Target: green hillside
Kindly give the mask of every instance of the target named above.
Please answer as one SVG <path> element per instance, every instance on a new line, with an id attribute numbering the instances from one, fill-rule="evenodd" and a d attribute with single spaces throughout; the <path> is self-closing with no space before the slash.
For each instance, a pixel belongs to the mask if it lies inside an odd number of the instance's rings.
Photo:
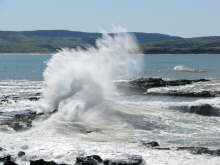
<path id="1" fill-rule="evenodd" d="M 199 38 L 194 38 L 178 40 L 167 41 L 163 41 L 146 43 L 142 43 L 141 46 L 142 49 L 144 53 L 220 53 L 220 37 L 203 37 Z"/>
<path id="2" fill-rule="evenodd" d="M 0 53 L 51 53 L 56 51 L 62 48 L 66 48 L 85 47 L 89 45 L 94 45 L 97 38 L 101 37 L 101 33 L 93 33 L 81 32 L 62 30 L 39 30 L 37 31 L 18 31 L 20 32 L 12 31 L 0 31 Z M 215 37 L 185 38 L 156 33 L 139 33 L 135 32 L 133 33 L 137 40 L 143 53 L 149 54 L 150 53 L 212 53 L 220 53 L 220 37 L 217 36 Z"/>
<path id="3" fill-rule="evenodd" d="M 38 31 L 25 31 L 21 32 L 7 31 L 0 31 L 0 53 L 5 53 L 3 52 L 12 53 L 20 53 L 18 52 L 27 53 L 31 52 L 34 53 L 34 52 L 43 53 L 54 52 L 60 49 L 65 47 L 70 48 L 74 48 L 78 46 L 84 47 L 88 45 L 94 45 L 97 38 L 101 37 L 101 33 L 92 33 L 80 32 L 61 30 L 40 30 Z M 178 37 L 161 34 L 153 33 L 133 33 L 137 39 L 139 43 L 143 43 L 155 41 L 172 40 L 176 40 L 181 39 L 183 38 Z"/>

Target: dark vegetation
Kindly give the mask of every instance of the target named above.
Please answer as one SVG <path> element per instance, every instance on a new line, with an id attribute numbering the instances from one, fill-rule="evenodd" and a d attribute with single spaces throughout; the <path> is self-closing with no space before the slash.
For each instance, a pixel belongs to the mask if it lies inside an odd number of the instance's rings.
<path id="1" fill-rule="evenodd" d="M 177 40 L 172 40 L 160 41 L 145 43 L 141 43 L 141 46 L 143 53 L 153 53 L 157 54 L 162 53 L 172 53 L 170 54 L 179 53 L 194 53 L 192 54 L 208 53 L 219 54 L 220 52 L 220 37 L 216 36 L 217 37 L 209 37 L 193 38 Z"/>
<path id="2" fill-rule="evenodd" d="M 101 33 L 93 33 L 81 32 L 62 30 L 40 30 L 36 31 L 18 31 L 20 32 L 12 31 L 0 31 L 0 53 L 52 53 L 62 48 L 75 48 L 79 46 L 82 47 L 86 47 L 89 45 L 94 45 L 97 38 L 101 37 Z M 205 53 L 220 53 L 220 37 L 210 37 L 192 38 L 188 39 L 180 37 L 175 36 L 171 36 L 157 33 L 137 33 L 133 33 L 137 40 L 143 53 Z"/>

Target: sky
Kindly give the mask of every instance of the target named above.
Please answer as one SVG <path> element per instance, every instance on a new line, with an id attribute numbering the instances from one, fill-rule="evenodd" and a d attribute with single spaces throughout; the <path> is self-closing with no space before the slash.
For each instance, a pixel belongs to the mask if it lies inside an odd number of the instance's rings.
<path id="1" fill-rule="evenodd" d="M 102 30 L 111 31 L 112 26 L 119 26 L 124 27 L 127 31 L 134 32 L 160 33 L 178 36 L 187 37 L 210 36 L 220 36 L 220 0 L 0 0 L 0 30 L 4 31 L 8 30 L 12 31 L 37 30 L 46 30 L 59 29 L 90 32 L 99 32 Z"/>

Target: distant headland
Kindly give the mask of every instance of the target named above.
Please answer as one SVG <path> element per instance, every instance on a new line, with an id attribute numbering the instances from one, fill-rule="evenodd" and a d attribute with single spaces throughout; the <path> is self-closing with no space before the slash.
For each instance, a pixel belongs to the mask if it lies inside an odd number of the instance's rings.
<path id="1" fill-rule="evenodd" d="M 94 45 L 97 38 L 101 37 L 102 33 L 93 33 L 73 31 L 61 30 L 38 30 L 36 31 L 0 31 L 0 53 L 3 54 L 18 54 L 22 53 L 26 54 L 30 53 L 37 54 L 44 54 L 53 53 L 62 48 L 73 48 L 80 47 L 84 48 L 90 45 Z M 141 50 L 145 54 L 204 54 L 208 53 L 213 54 L 220 54 L 220 36 L 194 37 L 196 38 L 185 38 L 177 36 L 173 36 L 157 33 L 149 33 L 133 32 L 133 34 L 136 38 Z"/>

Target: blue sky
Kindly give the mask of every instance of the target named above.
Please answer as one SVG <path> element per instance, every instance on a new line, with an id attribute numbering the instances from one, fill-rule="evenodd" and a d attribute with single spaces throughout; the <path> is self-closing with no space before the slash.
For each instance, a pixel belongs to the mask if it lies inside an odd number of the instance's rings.
<path id="1" fill-rule="evenodd" d="M 220 0 L 0 0 L 0 30 L 27 30 L 50 29 L 62 29 L 79 31 L 98 32 L 100 29 L 111 30 L 112 25 L 121 26 L 125 28 L 129 31 L 148 32 L 162 33 L 167 34 L 188 37 L 216 35 L 220 35 Z"/>

